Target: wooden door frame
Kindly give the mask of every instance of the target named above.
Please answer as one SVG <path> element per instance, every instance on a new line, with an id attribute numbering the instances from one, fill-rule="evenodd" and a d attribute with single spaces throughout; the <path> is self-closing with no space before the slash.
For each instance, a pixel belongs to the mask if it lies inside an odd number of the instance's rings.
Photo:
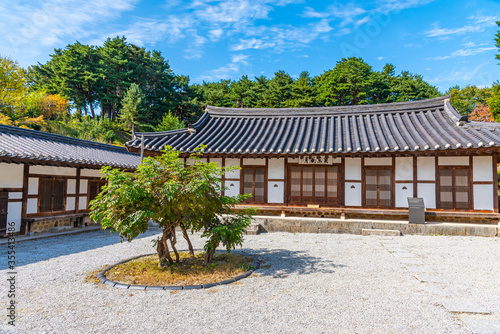
<path id="1" fill-rule="evenodd" d="M 466 211 L 472 211 L 472 205 L 473 182 L 471 182 L 472 174 L 472 170 L 471 166 L 465 166 L 461 165 L 457 166 L 443 165 L 438 165 L 436 172 L 436 208 L 440 210 Z M 456 206 L 455 178 L 455 169 L 467 170 L 469 174 L 467 179 L 468 187 L 468 209 L 457 209 Z M 453 203 L 454 209 L 443 209 L 441 203 L 441 179 L 440 181 L 441 174 L 441 170 L 452 170 L 452 189 L 453 187 L 452 193 Z"/>
<path id="2" fill-rule="evenodd" d="M 253 175 L 254 181 L 255 183 L 255 169 L 261 168 L 264 169 L 264 202 L 257 202 L 253 201 L 249 202 L 243 202 L 246 204 L 267 204 L 268 202 L 268 169 L 267 162 L 266 160 L 266 165 L 245 165 L 241 167 L 240 174 L 240 194 L 245 194 L 244 191 L 244 170 L 247 169 L 252 169 L 253 171 Z M 254 197 L 254 194 L 251 195 Z M 254 193 L 255 189 L 253 189 Z"/>
<path id="3" fill-rule="evenodd" d="M 393 166 L 373 166 L 363 166 L 362 171 L 362 207 L 366 208 L 370 208 L 390 209 L 395 207 L 395 174 Z M 390 200 L 391 204 L 388 206 L 379 206 L 380 198 L 380 192 L 378 187 L 377 194 L 377 206 L 368 206 L 366 198 L 366 170 L 387 170 L 391 173 L 390 176 L 390 192 L 391 196 Z M 377 184 L 379 187 L 379 180 L 380 176 L 377 171 Z"/>
<path id="4" fill-rule="evenodd" d="M 342 203 L 341 196 L 343 197 L 341 177 L 342 173 L 342 164 L 338 163 L 325 165 L 316 164 L 310 164 L 288 163 L 285 168 L 287 176 L 286 181 L 285 190 L 286 192 L 285 197 L 285 201 L 288 205 L 292 205 L 301 206 L 309 204 L 316 204 L 314 203 L 305 203 L 301 200 L 302 203 L 291 203 L 291 172 L 290 170 L 292 167 L 337 167 L 337 200 L 335 204 L 328 203 L 328 197 L 327 186 L 328 182 L 326 169 L 325 172 L 325 198 L 326 202 L 323 204 L 318 204 L 323 206 L 334 205 L 333 207 L 341 207 Z M 313 168 L 313 189 L 312 187 L 313 198 L 315 198 L 315 169 Z M 302 186 L 303 184 L 303 174 L 301 171 L 301 199 L 304 199 Z"/>
<path id="5" fill-rule="evenodd" d="M 6 202 L 5 211 L 5 226 L 4 228 L 0 226 L 0 235 L 4 235 L 7 234 L 8 226 L 8 211 L 9 195 L 9 191 L 5 189 L 0 189 L 0 194 L 5 194 L 5 204 Z"/>

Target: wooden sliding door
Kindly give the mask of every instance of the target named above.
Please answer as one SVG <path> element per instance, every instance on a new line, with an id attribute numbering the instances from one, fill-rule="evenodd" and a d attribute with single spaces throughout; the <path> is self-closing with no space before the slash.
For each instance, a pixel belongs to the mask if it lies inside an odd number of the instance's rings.
<path id="1" fill-rule="evenodd" d="M 242 194 L 250 194 L 253 196 L 244 201 L 247 203 L 267 203 L 266 192 L 266 178 L 265 167 L 244 167 L 242 170 L 243 175 L 242 190 Z"/>
<path id="2" fill-rule="evenodd" d="M 440 167 L 439 170 L 438 208 L 443 209 L 470 210 L 471 206 L 470 201 L 470 167 L 448 167 Z"/>
<path id="3" fill-rule="evenodd" d="M 366 207 L 381 208 L 388 207 L 392 207 L 392 191 L 393 187 L 392 180 L 392 169 L 389 167 L 365 167 L 365 199 Z"/>
<path id="4" fill-rule="evenodd" d="M 288 193 L 289 195 L 289 204 L 302 205 L 312 204 L 325 205 L 338 205 L 339 173 L 339 166 L 309 166 L 293 165 L 289 167 Z"/>

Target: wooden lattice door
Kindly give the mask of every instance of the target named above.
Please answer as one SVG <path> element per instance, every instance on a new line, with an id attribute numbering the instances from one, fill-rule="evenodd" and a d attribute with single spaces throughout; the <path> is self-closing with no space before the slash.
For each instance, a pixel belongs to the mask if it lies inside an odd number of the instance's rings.
<path id="1" fill-rule="evenodd" d="M 339 171 L 339 166 L 290 166 L 289 171 L 289 204 L 317 204 L 338 205 Z"/>
<path id="2" fill-rule="evenodd" d="M 6 191 L 0 191 L 0 235 L 2 235 L 6 234 L 7 230 L 7 223 L 8 203 L 8 192 Z"/>
<path id="3" fill-rule="evenodd" d="M 253 167 L 247 168 L 247 167 L 243 169 L 243 194 L 250 194 L 253 196 L 246 199 L 245 202 L 250 203 L 265 203 L 266 199 L 265 184 L 266 186 L 265 177 L 265 167 Z"/>
<path id="4" fill-rule="evenodd" d="M 367 207 L 392 207 L 392 172 L 390 168 L 384 167 L 365 167 L 365 198 Z"/>
<path id="5" fill-rule="evenodd" d="M 439 170 L 439 192 L 438 208 L 443 209 L 470 210 L 470 171 L 468 167 L 441 167 Z"/>

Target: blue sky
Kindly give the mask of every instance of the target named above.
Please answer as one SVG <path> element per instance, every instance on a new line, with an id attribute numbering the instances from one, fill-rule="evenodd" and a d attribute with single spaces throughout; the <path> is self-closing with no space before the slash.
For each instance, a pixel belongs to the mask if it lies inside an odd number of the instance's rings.
<path id="1" fill-rule="evenodd" d="M 494 22 L 500 19 L 500 2 L 481 0 L 474 1 L 428 0 L 325 1 L 275 0 L 186 1 L 106 0 L 46 0 L 38 1 L 2 0 L 0 7 L 0 54 L 16 60 L 24 67 L 40 62 L 45 64 L 53 50 L 75 42 L 100 45 L 108 37 L 123 35 L 132 43 L 161 51 L 176 74 L 190 75 L 191 82 L 213 81 L 224 79 L 237 79 L 243 75 L 272 77 L 274 72 L 283 70 L 296 77 L 305 69 L 315 76 L 333 68 L 342 57 L 360 56 L 378 71 L 387 63 L 395 64 L 397 72 L 404 70 L 420 74 L 443 92 L 451 86 L 473 84 L 480 86 L 489 86 L 500 78 L 500 66 L 495 58 L 497 51 L 493 38 L 498 28 Z"/>

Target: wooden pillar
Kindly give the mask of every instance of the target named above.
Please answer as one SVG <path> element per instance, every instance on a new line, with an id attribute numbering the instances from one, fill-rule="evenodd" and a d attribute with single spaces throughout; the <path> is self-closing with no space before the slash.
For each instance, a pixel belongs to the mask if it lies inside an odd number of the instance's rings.
<path id="1" fill-rule="evenodd" d="M 76 180 L 75 199 L 75 208 L 74 212 L 77 213 L 79 210 L 80 193 L 80 189 L 81 171 L 81 167 L 79 166 L 77 167 L 76 176 Z"/>
<path id="2" fill-rule="evenodd" d="M 23 178 L 22 199 L 22 208 L 21 219 L 26 218 L 27 214 L 27 206 L 28 196 L 29 176 L 29 164 L 24 162 L 23 167 Z"/>
<path id="3" fill-rule="evenodd" d="M 494 155 L 492 156 L 493 164 L 493 185 L 494 197 L 493 195 L 494 203 L 494 212 L 498 213 L 499 212 L 498 201 L 498 181 L 497 168 L 498 160 L 496 155 Z"/>
<path id="4" fill-rule="evenodd" d="M 417 197 L 418 195 L 418 180 L 417 161 L 417 156 L 413 156 L 413 197 Z"/>

